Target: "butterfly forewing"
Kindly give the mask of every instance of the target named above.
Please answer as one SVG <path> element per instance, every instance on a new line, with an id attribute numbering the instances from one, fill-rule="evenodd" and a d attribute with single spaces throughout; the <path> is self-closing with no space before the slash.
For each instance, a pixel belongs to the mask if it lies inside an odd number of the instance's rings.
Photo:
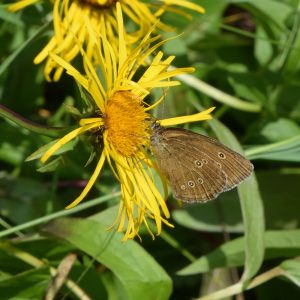
<path id="1" fill-rule="evenodd" d="M 203 152 L 208 152 L 210 157 L 218 164 L 220 164 L 222 169 L 225 173 L 227 177 L 227 184 L 225 190 L 229 190 L 233 188 L 241 182 L 251 174 L 253 170 L 253 166 L 251 162 L 245 158 L 240 154 L 234 151 L 220 143 L 216 140 L 209 138 L 205 136 L 193 133 L 194 136 L 191 140 L 191 144 L 195 147 L 199 147 Z"/>
<path id="2" fill-rule="evenodd" d="M 155 155 L 156 155 L 159 167 L 169 180 L 175 197 L 185 201 L 206 201 L 215 198 L 226 186 L 226 176 L 216 163 L 204 154 L 198 151 L 195 153 L 191 153 L 182 147 L 181 143 L 173 142 L 170 148 L 160 149 L 158 152 L 154 150 Z M 168 150 L 168 156 L 163 152 Z"/>
<path id="3" fill-rule="evenodd" d="M 213 199 L 220 193 L 234 187 L 252 173 L 253 166 L 249 161 L 239 154 L 231 150 L 217 141 L 213 139 L 186 130 L 173 128 L 165 128 L 157 125 L 151 138 L 152 148 L 157 160 L 160 169 L 169 180 L 175 197 L 185 201 L 192 202 L 196 201 L 203 202 Z"/>

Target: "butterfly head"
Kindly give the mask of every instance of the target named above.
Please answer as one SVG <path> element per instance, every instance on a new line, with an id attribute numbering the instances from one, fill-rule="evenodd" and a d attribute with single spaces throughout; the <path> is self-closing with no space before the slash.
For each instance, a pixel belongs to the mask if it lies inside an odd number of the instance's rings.
<path id="1" fill-rule="evenodd" d="M 161 140 L 161 136 L 162 132 L 166 129 L 163 126 L 162 127 L 158 121 L 154 121 L 151 125 L 151 133 L 150 140 L 152 145 L 157 145 Z"/>

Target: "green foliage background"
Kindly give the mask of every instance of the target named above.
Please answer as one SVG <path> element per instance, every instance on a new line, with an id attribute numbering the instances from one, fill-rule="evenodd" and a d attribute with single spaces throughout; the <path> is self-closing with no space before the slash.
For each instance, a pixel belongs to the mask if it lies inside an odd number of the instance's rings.
<path id="1" fill-rule="evenodd" d="M 114 219 L 119 199 L 118 184 L 107 167 L 87 200 L 73 210 L 63 210 L 78 194 L 91 173 L 93 164 L 83 168 L 92 150 L 86 144 L 76 141 L 64 149 L 54 162 L 43 167 L 37 160 L 25 161 L 35 150 L 54 139 L 31 131 L 29 127 L 13 122 L 1 105 L 0 136 L 0 299 L 42 299 L 45 295 L 60 264 L 70 253 L 77 254 L 72 264 L 67 262 L 71 269 L 66 281 L 54 299 L 218 299 L 238 294 L 243 290 L 245 299 L 287 299 L 299 299 L 300 271 L 300 203 L 299 198 L 300 162 L 300 1 L 252 0 L 203 0 L 198 2 L 207 10 L 205 15 L 193 14 L 193 22 L 168 13 L 164 21 L 177 27 L 178 33 L 185 33 L 164 46 L 165 54 L 176 55 L 175 66 L 195 66 L 195 74 L 182 77 L 183 85 L 169 90 L 166 99 L 156 112 L 157 118 L 189 114 L 213 105 L 217 107 L 213 121 L 190 125 L 189 129 L 214 136 L 233 149 L 242 149 L 255 166 L 255 175 L 235 190 L 220 196 L 217 200 L 204 205 L 181 205 L 171 197 L 168 201 L 175 229 L 164 228 L 163 234 L 153 242 L 144 230 L 141 234 L 142 241 L 120 242 L 122 235 L 107 229 Z M 71 126 L 75 124 L 74 107 L 81 109 L 81 96 L 75 83 L 66 74 L 57 84 L 44 81 L 41 65 L 33 65 L 32 60 L 51 35 L 51 3 L 44 2 L 15 14 L 8 13 L 4 4 L 0 6 L 0 58 L 0 103 L 29 120 L 51 126 Z"/>

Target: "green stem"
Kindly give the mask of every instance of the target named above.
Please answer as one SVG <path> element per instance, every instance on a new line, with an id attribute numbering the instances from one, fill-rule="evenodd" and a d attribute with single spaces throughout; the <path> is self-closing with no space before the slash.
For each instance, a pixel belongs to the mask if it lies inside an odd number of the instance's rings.
<path id="1" fill-rule="evenodd" d="M 215 300 L 230 297 L 246 290 L 249 290 L 270 280 L 281 275 L 283 275 L 284 271 L 278 266 L 274 268 L 273 268 L 266 272 L 259 275 L 252 280 L 250 281 L 249 285 L 247 285 L 246 289 L 244 289 L 242 282 L 232 285 L 226 288 L 210 294 L 204 296 L 196 299 L 194 300 Z"/>
<path id="2" fill-rule="evenodd" d="M 180 243 L 165 231 L 162 231 L 160 235 L 161 238 L 167 243 L 175 249 L 177 250 L 186 258 L 191 262 L 194 262 L 196 259 L 196 257 L 186 249 L 179 244 Z"/>
<path id="3" fill-rule="evenodd" d="M 281 148 L 280 147 L 292 148 L 296 146 L 295 145 L 294 143 L 297 143 L 297 147 L 300 140 L 300 135 L 296 135 L 296 136 L 284 140 L 279 142 L 271 143 L 266 145 L 254 147 L 254 148 L 246 150 L 245 152 L 247 156 L 247 157 L 252 158 L 250 157 L 255 157 L 256 155 L 263 154 L 269 151 L 277 151 Z"/>
<path id="4" fill-rule="evenodd" d="M 44 135 L 52 137 L 58 137 L 69 131 L 69 128 L 59 127 L 53 127 L 42 125 L 39 124 L 31 121 L 21 116 L 8 108 L 1 104 L 0 105 L 0 117 L 2 117 L 9 120 L 23 128 L 25 128 L 33 132 Z"/>
<path id="5" fill-rule="evenodd" d="M 223 92 L 214 87 L 191 75 L 185 74 L 181 75 L 177 75 L 176 77 L 189 86 L 207 95 L 215 100 L 234 108 L 245 111 L 250 112 L 260 112 L 261 110 L 261 104 L 247 102 Z"/>
<path id="6" fill-rule="evenodd" d="M 0 234 L 0 238 L 14 233 L 23 230 L 42 224 L 59 217 L 70 215 L 89 208 L 95 206 L 108 200 L 112 199 L 121 195 L 120 191 L 119 193 L 114 193 L 114 195 L 107 195 L 81 204 L 72 209 L 59 211 L 42 217 L 19 225 L 9 229 L 3 230 Z"/>

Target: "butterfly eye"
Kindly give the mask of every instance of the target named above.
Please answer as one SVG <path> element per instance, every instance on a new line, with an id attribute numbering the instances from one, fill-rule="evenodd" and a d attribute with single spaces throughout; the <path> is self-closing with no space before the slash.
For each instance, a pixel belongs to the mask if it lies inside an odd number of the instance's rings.
<path id="1" fill-rule="evenodd" d="M 193 188 L 195 187 L 195 183 L 192 181 L 188 181 L 188 185 Z"/>
<path id="2" fill-rule="evenodd" d="M 224 159 L 226 159 L 226 155 L 222 152 L 218 152 L 218 154 L 219 158 Z"/>
<path id="3" fill-rule="evenodd" d="M 183 190 L 187 189 L 186 188 L 185 185 L 181 185 L 180 189 L 181 188 Z"/>
<path id="4" fill-rule="evenodd" d="M 195 160 L 195 165 L 200 168 L 204 165 L 203 164 L 200 160 Z"/>
<path id="5" fill-rule="evenodd" d="M 204 183 L 203 179 L 199 177 L 198 180 L 197 178 L 198 183 L 203 184 Z"/>

